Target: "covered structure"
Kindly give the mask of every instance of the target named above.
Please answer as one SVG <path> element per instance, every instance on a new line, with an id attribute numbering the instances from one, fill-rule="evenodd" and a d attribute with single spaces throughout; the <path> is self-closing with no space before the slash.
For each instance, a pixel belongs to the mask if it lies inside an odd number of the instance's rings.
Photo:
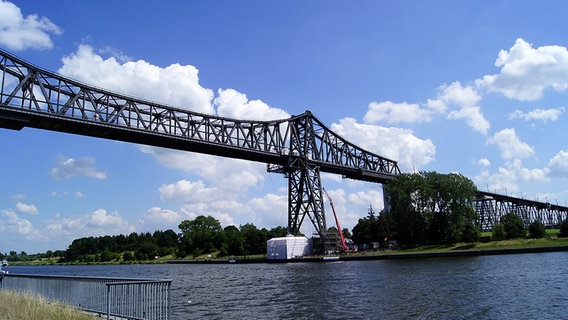
<path id="1" fill-rule="evenodd" d="M 311 239 L 304 237 L 289 235 L 285 237 L 274 238 L 267 240 L 267 259 L 272 260 L 284 260 L 311 255 L 313 252 L 313 247 Z"/>

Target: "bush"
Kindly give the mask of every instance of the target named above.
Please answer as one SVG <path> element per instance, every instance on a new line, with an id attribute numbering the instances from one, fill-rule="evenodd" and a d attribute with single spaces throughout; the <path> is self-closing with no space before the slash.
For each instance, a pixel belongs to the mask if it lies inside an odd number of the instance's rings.
<path id="1" fill-rule="evenodd" d="M 528 229 L 530 238 L 542 238 L 546 236 L 546 232 L 545 227 L 539 220 L 536 220 L 530 224 Z"/>
<path id="2" fill-rule="evenodd" d="M 114 259 L 114 254 L 111 252 L 107 250 L 105 250 L 99 255 L 101 256 L 99 258 L 101 262 L 106 262 L 110 261 Z"/>
<path id="3" fill-rule="evenodd" d="M 493 225 L 492 230 L 492 235 L 491 237 L 492 241 L 499 241 L 504 240 L 506 235 L 504 225 L 500 223 L 496 223 L 498 224 Z"/>
<path id="4" fill-rule="evenodd" d="M 133 255 L 130 251 L 127 251 L 123 253 L 123 260 L 126 261 L 132 261 L 134 260 L 134 256 Z"/>
<path id="5" fill-rule="evenodd" d="M 501 223 L 503 224 L 505 231 L 505 239 L 521 238 L 526 236 L 526 231 L 525 226 L 523 222 L 520 217 L 519 217 L 513 213 L 509 213 L 501 217 Z"/>
<path id="6" fill-rule="evenodd" d="M 463 230 L 462 231 L 462 241 L 468 243 L 472 243 L 472 244 L 478 241 L 479 241 L 480 236 L 480 232 L 474 224 L 470 222 L 467 222 L 464 226 Z"/>
<path id="7" fill-rule="evenodd" d="M 560 232 L 558 236 L 561 237 L 568 237 L 568 219 L 565 219 L 560 225 Z"/>

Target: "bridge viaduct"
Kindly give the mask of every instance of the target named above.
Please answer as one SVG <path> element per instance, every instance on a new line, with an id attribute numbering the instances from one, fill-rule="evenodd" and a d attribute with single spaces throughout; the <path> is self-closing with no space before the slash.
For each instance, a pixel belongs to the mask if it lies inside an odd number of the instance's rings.
<path id="1" fill-rule="evenodd" d="M 346 178 L 384 184 L 400 173 L 397 162 L 365 150 L 349 142 L 329 129 L 309 111 L 286 119 L 267 121 L 240 120 L 204 114 L 139 99 L 105 90 L 81 83 L 35 66 L 7 52 L 0 50 L 0 127 L 17 130 L 28 127 L 76 134 L 233 158 L 266 163 L 268 171 L 284 174 L 288 181 L 288 231 L 292 234 L 298 234 L 301 226 L 307 216 L 320 236 L 325 237 L 327 230 L 321 185 L 320 172 L 339 174 Z M 522 217 L 526 224 L 537 219 L 549 226 L 557 225 L 567 217 L 568 208 L 484 192 L 479 192 L 474 206 L 481 219 L 481 226 L 485 229 L 490 228 L 505 213 L 514 212 Z"/>

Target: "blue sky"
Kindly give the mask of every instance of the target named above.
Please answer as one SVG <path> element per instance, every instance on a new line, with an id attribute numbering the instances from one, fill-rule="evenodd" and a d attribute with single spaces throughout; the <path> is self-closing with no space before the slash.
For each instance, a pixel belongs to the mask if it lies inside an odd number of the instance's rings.
<path id="1" fill-rule="evenodd" d="M 245 119 L 278 119 L 310 110 L 334 131 L 361 147 L 398 161 L 403 172 L 423 170 L 445 173 L 459 172 L 473 180 L 480 189 L 565 205 L 568 201 L 568 144 L 567 139 L 568 39 L 565 1 L 196 1 L 82 1 L 0 1 L 0 47 L 38 66 L 99 87 L 192 110 Z M 0 130 L 0 177 L 0 250 L 34 253 L 66 248 L 74 238 L 171 229 L 176 230 L 180 221 L 211 214 L 225 226 L 249 223 L 268 228 L 287 225 L 287 184 L 284 176 L 267 173 L 263 164 L 26 128 L 21 131 Z M 324 174 L 321 181 L 334 201 L 342 226 L 351 229 L 371 205 L 378 212 L 383 207 L 381 186 Z M 306 222 L 304 232 L 314 231 Z"/>

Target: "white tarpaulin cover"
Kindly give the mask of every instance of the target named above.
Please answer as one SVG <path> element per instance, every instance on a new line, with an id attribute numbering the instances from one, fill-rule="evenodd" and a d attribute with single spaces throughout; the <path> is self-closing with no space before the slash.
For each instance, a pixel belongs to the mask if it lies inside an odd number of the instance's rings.
<path id="1" fill-rule="evenodd" d="M 273 238 L 267 241 L 267 258 L 276 260 L 279 259 L 288 259 L 310 255 L 312 254 L 312 247 L 311 240 L 305 237 L 295 237 L 289 234 L 289 236 L 277 238 Z"/>

